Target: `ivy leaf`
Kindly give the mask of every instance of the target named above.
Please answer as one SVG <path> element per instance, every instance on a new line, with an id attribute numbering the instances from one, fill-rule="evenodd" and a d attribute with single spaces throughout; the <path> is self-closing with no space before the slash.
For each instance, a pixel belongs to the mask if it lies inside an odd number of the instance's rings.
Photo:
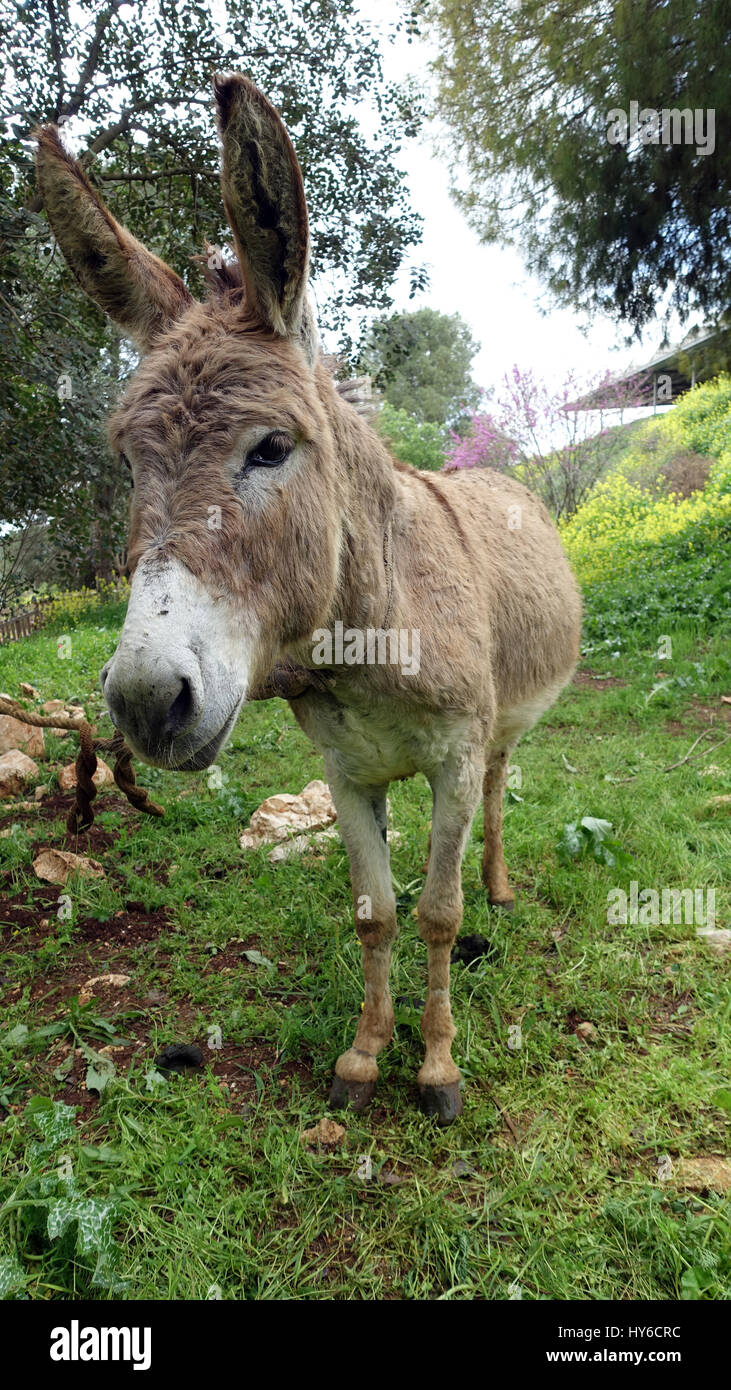
<path id="1" fill-rule="evenodd" d="M 75 1108 L 58 1101 L 53 1101 L 46 1097 L 35 1097 L 28 1104 L 26 1112 L 33 1120 L 44 1136 L 44 1144 L 40 1147 L 54 1149 L 74 1136 L 74 1126 Z"/>
<path id="2" fill-rule="evenodd" d="M 0 1257 L 0 1301 L 7 1299 L 13 1292 L 22 1288 L 25 1284 L 25 1272 L 15 1255 Z"/>

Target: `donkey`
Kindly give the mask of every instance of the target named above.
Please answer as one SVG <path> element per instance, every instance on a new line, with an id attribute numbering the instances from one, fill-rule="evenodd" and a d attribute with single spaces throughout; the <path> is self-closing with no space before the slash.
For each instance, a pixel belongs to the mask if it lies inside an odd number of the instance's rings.
<path id="1" fill-rule="evenodd" d="M 308 217 L 301 171 L 280 115 L 248 78 L 228 73 L 213 80 L 223 147 L 221 188 L 237 259 L 217 273 L 204 303 L 195 302 L 182 280 L 115 221 L 51 125 L 36 131 L 38 181 L 52 229 L 79 283 L 134 341 L 144 356 L 110 424 L 110 444 L 134 476 L 129 545 L 130 601 L 118 647 L 100 675 L 108 712 L 138 757 L 164 768 L 198 770 L 212 764 L 247 698 L 285 692 L 296 720 L 322 753 L 350 863 L 356 930 L 362 946 L 366 998 L 352 1046 L 337 1059 L 329 1104 L 363 1109 L 375 1093 L 378 1054 L 391 1038 L 394 1019 L 387 977 L 397 921 L 386 834 L 386 794 L 389 782 L 423 772 L 433 791 L 433 816 L 428 867 L 418 906 L 419 932 L 428 949 L 428 988 L 422 1023 L 426 1054 L 417 1078 L 423 1109 L 447 1125 L 462 1111 L 449 990 L 450 953 L 462 919 L 461 861 L 475 811 L 484 798 L 483 880 L 492 905 L 513 907 L 502 846 L 502 798 L 511 751 L 569 681 L 578 655 L 581 600 L 554 527 L 544 507 L 524 486 L 489 469 L 435 476 L 400 464 L 337 389 L 322 359 L 308 289 Z M 419 634 L 420 661 L 405 670 L 395 662 L 342 664 L 318 675 L 313 662 L 313 635 L 339 623 L 347 630 Z"/>

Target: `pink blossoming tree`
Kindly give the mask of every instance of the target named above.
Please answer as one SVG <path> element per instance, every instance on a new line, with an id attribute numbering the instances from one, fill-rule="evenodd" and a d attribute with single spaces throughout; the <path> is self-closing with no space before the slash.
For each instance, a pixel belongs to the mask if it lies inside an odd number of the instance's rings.
<path id="1" fill-rule="evenodd" d="M 506 375 L 489 410 L 473 412 L 468 429 L 461 435 L 452 432 L 445 460 L 445 469 L 492 467 L 514 474 L 540 495 L 557 519 L 572 514 L 600 477 L 626 445 L 626 435 L 605 423 L 605 413 L 635 406 L 641 398 L 642 384 L 636 379 L 630 382 L 613 382 L 609 374 L 581 383 L 573 372 L 558 389 L 552 388 L 529 371 L 516 366 Z"/>

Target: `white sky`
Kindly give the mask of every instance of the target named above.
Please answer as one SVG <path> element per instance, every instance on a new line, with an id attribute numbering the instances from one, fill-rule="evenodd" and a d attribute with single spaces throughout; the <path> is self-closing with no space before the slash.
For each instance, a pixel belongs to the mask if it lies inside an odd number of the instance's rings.
<path id="1" fill-rule="evenodd" d="M 430 288 L 410 301 L 407 269 L 399 278 L 394 309 L 411 310 L 428 305 L 445 313 L 459 312 L 482 347 L 472 369 L 478 384 L 486 388 L 497 386 L 514 363 L 557 385 L 573 369 L 582 379 L 647 361 L 663 337 L 661 324 L 653 325 L 641 341 L 625 347 L 625 332 L 606 317 L 594 317 L 585 335 L 578 314 L 550 307 L 544 288 L 526 272 L 517 249 L 483 245 L 448 195 L 449 173 L 446 161 L 434 151 L 435 131 L 426 126 L 419 141 L 406 142 L 397 163 L 407 174 L 413 209 L 424 217 L 423 241 L 413 254 L 412 263 L 426 263 L 430 273 Z M 423 84 L 427 80 L 429 51 L 424 41 L 398 38 L 395 44 L 383 44 L 385 72 L 390 80 L 401 80 L 410 72 Z M 375 22 L 387 24 L 394 14 L 393 0 L 362 0 L 362 12 Z M 551 308 L 547 316 L 542 314 L 538 305 Z"/>

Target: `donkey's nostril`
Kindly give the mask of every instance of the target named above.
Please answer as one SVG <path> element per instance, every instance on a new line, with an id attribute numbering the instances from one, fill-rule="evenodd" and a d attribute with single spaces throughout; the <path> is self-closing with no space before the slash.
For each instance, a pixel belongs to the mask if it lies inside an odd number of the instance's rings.
<path id="1" fill-rule="evenodd" d="M 194 711 L 194 699 L 191 685 L 187 678 L 182 677 L 181 682 L 181 687 L 179 692 L 169 709 L 165 723 L 164 733 L 169 734 L 175 734 L 181 731 L 191 722 Z"/>
<path id="2" fill-rule="evenodd" d="M 159 653 L 153 655 L 135 648 L 132 653 L 123 649 L 115 655 L 110 667 L 105 668 L 107 676 L 104 686 L 104 698 L 115 727 L 123 733 L 142 756 L 155 757 L 180 735 L 188 734 L 203 712 L 202 679 L 192 654 L 183 652 L 181 662 L 168 660 Z"/>

